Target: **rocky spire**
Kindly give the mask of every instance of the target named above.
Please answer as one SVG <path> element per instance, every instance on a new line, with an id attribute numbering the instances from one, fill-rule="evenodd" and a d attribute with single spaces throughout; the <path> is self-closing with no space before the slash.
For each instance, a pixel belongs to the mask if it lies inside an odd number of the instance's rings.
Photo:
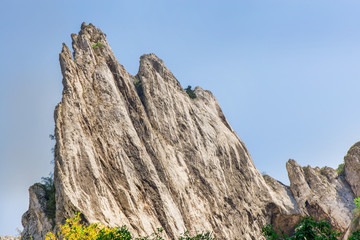
<path id="1" fill-rule="evenodd" d="M 56 209 L 55 228 L 77 212 L 81 212 L 84 221 L 89 223 L 98 222 L 111 226 L 127 225 L 131 232 L 140 235 L 148 235 L 161 226 L 165 231 L 165 238 L 174 239 L 186 230 L 194 234 L 204 231 L 213 231 L 217 239 L 262 239 L 261 228 L 266 224 L 270 223 L 290 231 L 303 215 L 323 212 L 337 228 L 344 229 L 348 223 L 352 205 L 346 205 L 352 195 L 344 179 L 339 179 L 332 170 L 303 169 L 291 160 L 287 165 L 291 184 L 290 188 L 269 177 L 264 178 L 255 167 L 246 147 L 228 123 L 216 99 L 210 91 L 195 87 L 196 99 L 190 98 L 162 60 L 153 54 L 141 55 L 139 70 L 136 76 L 131 76 L 115 58 L 104 34 L 94 26 L 83 23 L 79 35 L 71 34 L 73 54 L 64 43 L 60 58 L 64 86 L 62 99 L 55 110 L 55 165 Z M 30 203 L 30 209 L 24 216 L 25 231 L 22 236 L 35 236 L 35 240 L 40 238 L 53 227 L 47 226 L 45 217 L 38 217 L 43 203 L 38 204 L 39 211 L 32 211 L 34 204 Z M 332 200 L 336 201 L 329 206 L 322 206 L 321 202 L 328 203 Z"/>

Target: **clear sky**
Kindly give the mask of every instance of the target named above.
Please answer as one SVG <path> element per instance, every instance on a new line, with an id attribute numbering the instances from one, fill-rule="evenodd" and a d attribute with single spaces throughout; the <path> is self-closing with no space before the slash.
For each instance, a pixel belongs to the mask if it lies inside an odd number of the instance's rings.
<path id="1" fill-rule="evenodd" d="M 62 41 L 70 45 L 70 34 L 79 32 L 82 22 L 92 23 L 103 30 L 118 60 L 132 74 L 136 74 L 140 55 L 152 52 L 160 57 L 183 85 L 200 86 L 213 92 L 232 126 L 249 149 L 257 168 L 283 182 L 288 183 L 285 163 L 291 157 L 302 165 L 338 167 L 350 146 L 360 139 L 359 117 L 360 87 L 360 1 L 306 0 L 273 0 L 269 1 L 251 0 L 234 1 L 188 0 L 133 0 L 129 1 L 111 0 L 94 1 L 44 0 L 0 0 L 0 115 L 0 235 L 16 234 L 16 227 L 21 228 L 21 215 L 28 209 L 28 187 L 50 173 L 52 156 L 51 149 L 54 143 L 48 137 L 54 130 L 53 113 L 55 105 L 60 101 L 62 88 L 60 68 L 58 58 Z"/>

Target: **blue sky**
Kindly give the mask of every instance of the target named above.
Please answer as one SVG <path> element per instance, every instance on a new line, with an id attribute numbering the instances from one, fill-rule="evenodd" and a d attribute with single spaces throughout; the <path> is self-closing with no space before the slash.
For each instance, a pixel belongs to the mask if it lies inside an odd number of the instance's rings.
<path id="1" fill-rule="evenodd" d="M 0 36 L 0 77 L 0 235 L 16 234 L 16 227 L 21 228 L 21 216 L 28 208 L 28 187 L 51 172 L 52 147 L 54 143 L 47 136 L 54 132 L 53 109 L 60 100 L 62 88 L 58 56 L 63 41 L 70 45 L 70 34 L 78 32 L 82 22 L 92 23 L 103 30 L 118 60 L 132 75 L 137 73 L 139 58 L 142 54 L 152 52 L 158 55 L 183 85 L 200 86 L 214 93 L 230 123 L 249 149 L 257 168 L 283 182 L 288 183 L 285 163 L 291 157 L 303 165 L 335 167 L 342 162 L 347 151 L 360 137 L 359 119 L 360 85 L 360 1 L 304 0 L 281 0 L 264 1 L 253 0 L 233 1 L 186 0 L 172 1 L 139 0 L 125 1 L 87 1 L 77 0 L 47 1 L 34 0 L 30 1 L 0 0 Z"/>

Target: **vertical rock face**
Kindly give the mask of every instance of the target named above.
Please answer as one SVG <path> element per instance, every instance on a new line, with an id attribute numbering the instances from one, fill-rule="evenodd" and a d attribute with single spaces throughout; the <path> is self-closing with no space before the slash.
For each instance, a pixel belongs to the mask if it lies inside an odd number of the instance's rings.
<path id="1" fill-rule="evenodd" d="M 269 223 L 290 232 L 303 216 L 311 214 L 327 219 L 340 230 L 346 229 L 350 221 L 353 195 L 349 185 L 331 169 L 301 168 L 294 160 L 287 163 L 291 187 L 286 186 L 268 176 L 263 177 L 254 166 L 253 162 L 244 144 L 230 126 L 212 93 L 197 86 L 194 91 L 197 97 L 191 100 L 178 81 L 155 54 L 142 55 L 137 76 L 131 76 L 115 58 L 104 34 L 91 24 L 83 24 L 78 35 L 72 34 L 73 55 L 64 43 L 60 57 L 60 63 L 63 76 L 63 96 L 55 111 L 55 133 L 56 141 L 55 152 L 56 226 L 62 224 L 66 218 L 74 216 L 74 212 L 80 212 L 87 223 L 98 222 L 111 226 L 127 225 L 132 232 L 139 235 L 148 235 L 159 227 L 163 228 L 167 239 L 174 239 L 186 230 L 195 233 L 213 231 L 217 239 L 263 239 L 260 228 Z M 30 190 L 30 207 L 23 217 L 24 232 L 23 239 L 43 239 L 44 234 L 52 228 L 45 214 L 40 192 L 33 186 Z"/>
<path id="2" fill-rule="evenodd" d="M 44 188 L 39 184 L 35 184 L 29 188 L 29 210 L 23 215 L 22 220 L 22 224 L 24 228 L 21 238 L 24 239 L 44 239 L 47 232 L 51 231 L 53 227 L 53 222 L 47 217 L 46 212 L 46 194 Z"/>
<path id="3" fill-rule="evenodd" d="M 309 215 L 329 221 L 331 225 L 342 232 L 345 232 L 351 223 L 352 215 L 352 211 L 355 207 L 353 202 L 354 196 L 350 186 L 346 181 L 343 176 L 339 176 L 335 170 L 329 167 L 319 168 L 301 167 L 293 160 L 289 160 L 286 165 L 290 182 L 290 188 L 296 202 L 301 215 Z"/>
<path id="4" fill-rule="evenodd" d="M 158 226 L 164 228 L 168 239 L 173 239 L 186 230 L 194 233 L 206 230 L 213 231 L 218 239 L 260 239 L 260 228 L 267 222 L 264 216 L 264 207 L 270 196 L 267 185 L 255 167 L 243 143 L 229 125 L 215 98 L 210 92 L 197 87 L 195 91 L 197 99 L 190 99 L 177 80 L 160 59 L 153 54 L 143 55 L 140 60 L 139 73 L 132 77 L 116 60 L 102 32 L 92 25 L 83 24 L 79 35 L 72 34 L 74 54 L 64 45 L 60 57 L 64 88 L 62 101 L 55 110 L 56 131 L 55 181 L 57 192 L 57 224 L 61 223 L 64 219 L 73 216 L 74 211 L 81 211 L 88 222 L 100 222 L 112 226 L 126 225 L 134 232 L 140 235 L 152 233 Z"/>
<path id="5" fill-rule="evenodd" d="M 345 174 L 347 182 L 349 183 L 356 197 L 360 197 L 360 142 L 358 142 L 352 146 L 349 150 L 347 154 L 344 159 L 345 161 Z"/>

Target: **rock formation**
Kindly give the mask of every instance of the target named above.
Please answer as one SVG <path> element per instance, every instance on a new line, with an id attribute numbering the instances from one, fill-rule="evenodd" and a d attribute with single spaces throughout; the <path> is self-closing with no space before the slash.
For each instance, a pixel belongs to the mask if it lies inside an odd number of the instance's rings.
<path id="1" fill-rule="evenodd" d="M 19 240 L 20 238 L 21 237 L 7 236 L 0 236 L 0 240 Z"/>
<path id="2" fill-rule="evenodd" d="M 24 228 L 22 235 L 22 239 L 44 239 L 47 232 L 51 231 L 53 227 L 53 221 L 47 218 L 46 211 L 46 194 L 44 189 L 41 184 L 37 183 L 29 188 L 29 210 L 23 215 L 22 220 L 22 224 Z"/>
<path id="3" fill-rule="evenodd" d="M 159 58 L 153 54 L 141 55 L 139 70 L 136 76 L 129 74 L 115 58 L 104 34 L 91 24 L 82 24 L 79 34 L 72 34 L 73 55 L 65 43 L 59 57 L 63 76 L 63 96 L 55 111 L 55 163 L 56 211 L 55 227 L 61 225 L 66 218 L 74 216 L 74 212 L 81 212 L 85 223 L 99 222 L 111 226 L 127 225 L 131 232 L 141 235 L 151 234 L 158 227 L 165 229 L 165 238 L 172 239 L 187 230 L 193 233 L 212 231 L 218 239 L 262 239 L 261 228 L 269 223 L 291 232 L 295 224 L 299 222 L 301 217 L 309 214 L 328 219 L 336 228 L 345 231 L 350 223 L 353 197 L 353 185 L 349 186 L 344 177 L 339 177 L 335 171 L 329 168 L 321 169 L 307 167 L 303 169 L 292 160 L 287 165 L 291 186 L 287 187 L 268 176 L 263 177 L 255 167 L 245 145 L 230 126 L 212 92 L 196 87 L 194 91 L 197 97 L 191 100 L 178 81 Z M 30 190 L 30 209 L 23 217 L 24 239 L 31 235 L 35 239 L 41 239 L 52 227 L 43 210 L 41 191 L 35 185 Z"/>

